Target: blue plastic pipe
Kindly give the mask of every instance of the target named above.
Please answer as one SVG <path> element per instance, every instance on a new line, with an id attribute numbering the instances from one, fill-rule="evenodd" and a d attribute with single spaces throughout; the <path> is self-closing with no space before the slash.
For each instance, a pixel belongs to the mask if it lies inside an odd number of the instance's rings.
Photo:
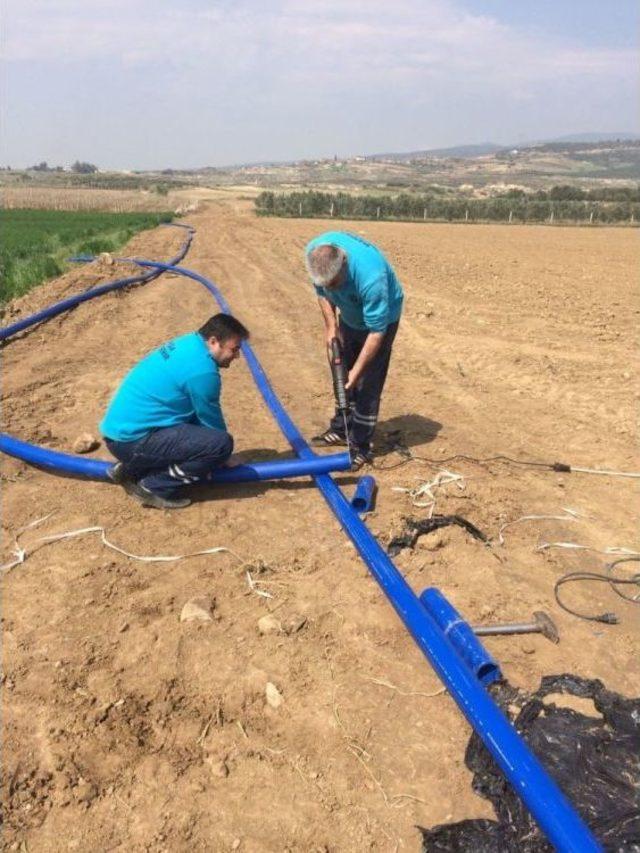
<path id="1" fill-rule="evenodd" d="M 479 681 L 471 672 L 382 548 L 353 510 L 344 495 L 329 475 L 321 474 L 315 477 L 316 484 L 401 619 L 463 713 L 552 844 L 563 853 L 590 853 L 603 850 L 586 825 Z M 258 387 L 282 431 L 300 458 L 311 458 L 315 456 L 281 404 L 248 342 L 244 342 L 243 351 Z M 202 283 L 214 296 L 223 311 L 231 313 L 228 304 L 216 286 L 200 275 L 185 268 L 139 261 L 140 265 L 172 270 Z"/>
<path id="2" fill-rule="evenodd" d="M 348 453 L 316 456 L 312 459 L 302 460 L 298 458 L 251 463 L 213 470 L 210 480 L 215 483 L 235 483 L 299 477 L 323 473 L 348 470 L 352 464 Z M 0 433 L 0 451 L 29 463 L 40 467 L 99 480 L 109 480 L 108 471 L 113 467 L 113 463 L 101 460 L 85 458 L 36 446 L 2 433 Z"/>
<path id="3" fill-rule="evenodd" d="M 355 492 L 351 499 L 351 507 L 359 514 L 363 514 L 371 511 L 373 507 L 374 503 L 376 488 L 376 483 L 375 478 L 369 475 L 363 475 L 359 480 Z"/>
<path id="4" fill-rule="evenodd" d="M 420 596 L 420 601 L 454 647 L 471 672 L 486 687 L 502 678 L 499 666 L 483 646 L 474 633 L 471 627 L 438 589 L 434 588 L 426 588 Z"/>
<path id="5" fill-rule="evenodd" d="M 156 270 L 144 275 L 130 277 L 113 281 L 60 301 L 34 314 L 20 320 L 6 327 L 0 329 L 0 341 L 5 340 L 21 331 L 43 321 L 50 319 L 84 302 L 95 297 L 129 285 L 145 283 L 159 276 L 163 270 Z M 174 227 L 184 228 L 189 232 L 179 252 L 171 263 L 177 263 L 186 255 L 193 237 L 194 229 L 190 226 L 174 223 L 170 223 Z M 83 261 L 89 258 L 82 258 Z"/>
<path id="6" fill-rule="evenodd" d="M 328 474 L 315 474 L 314 478 L 324 497 L 412 636 L 517 793 L 529 809 L 543 831 L 557 850 L 569 853 L 586 853 L 602 849 L 587 827 L 560 790 L 464 662 L 387 555 L 356 514 L 343 494 Z M 284 434 L 300 459 L 309 460 L 317 458 L 283 408 L 248 342 L 244 342 L 243 350 L 251 371 L 262 395 Z M 187 269 L 166 264 L 137 260 L 140 265 L 150 268 L 170 270 L 200 282 L 213 294 L 224 312 L 231 313 L 228 304 L 218 289 L 205 278 Z M 99 295 L 95 290 L 89 296 Z"/>

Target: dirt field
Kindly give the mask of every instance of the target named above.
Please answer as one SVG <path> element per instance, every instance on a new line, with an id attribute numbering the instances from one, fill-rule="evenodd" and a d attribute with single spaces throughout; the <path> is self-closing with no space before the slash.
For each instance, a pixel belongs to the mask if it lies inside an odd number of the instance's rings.
<path id="1" fill-rule="evenodd" d="M 492 814 L 473 792 L 463 760 L 470 729 L 363 565 L 310 481 L 211 489 L 186 510 L 171 513 L 143 509 L 115 486 L 56 477 L 3 457 L 3 562 L 10 560 L 16 530 L 51 512 L 52 516 L 19 540 L 27 549 L 40 536 L 100 525 L 118 547 L 138 555 L 184 554 L 221 545 L 231 551 L 169 563 L 139 563 L 103 546 L 96 532 L 42 547 L 4 576 L 4 848 L 33 851 L 303 851 L 420 850 L 419 827 Z M 396 430 L 413 453 L 430 458 L 508 456 L 623 471 L 638 471 L 636 436 L 637 234 L 631 230 L 354 223 L 352 227 L 380 245 L 399 271 L 408 296 L 378 428 L 380 450 Z M 640 692 L 639 613 L 602 583 L 565 588 L 569 603 L 590 612 L 615 611 L 622 622 L 614 627 L 580 620 L 560 611 L 553 599 L 553 581 L 571 569 L 603 570 L 610 546 L 637 550 L 637 480 L 456 460 L 442 466 L 465 480 L 438 490 L 436 512 L 461 514 L 495 541 L 488 549 L 455 526 L 426 536 L 395 560 L 416 591 L 438 585 L 471 622 L 525 620 L 538 608 L 550 612 L 562 636 L 558 647 L 538 636 L 487 639 L 511 683 L 535 689 L 542 675 L 568 671 L 600 679 L 627 697 Z M 140 356 L 170 337 L 193 329 L 216 310 L 204 288 L 185 279 L 166 277 L 142 288 L 96 299 L 10 343 L 4 351 L 4 429 L 23 439 L 69 451 L 80 432 L 93 432 L 119 379 Z M 199 230 L 185 264 L 219 282 L 238 317 L 250 327 L 256 352 L 287 409 L 307 437 L 323 427 L 332 398 L 317 309 L 302 265 L 302 245 L 329 222 L 256 220 L 245 201 L 205 204 L 189 221 Z M 224 409 L 242 458 L 269 458 L 289 451 L 242 362 L 224 374 Z M 404 515 L 427 516 L 395 487 L 412 488 L 433 478 L 438 469 L 423 462 L 375 472 L 379 486 L 377 507 L 366 522 L 384 544 L 400 530 Z M 113 267 L 93 265 L 44 286 L 11 307 L 6 322 L 115 275 Z M 171 257 L 182 238 L 177 229 L 161 228 L 134 238 L 127 251 L 159 260 Z M 204 595 L 215 601 L 213 622 L 180 622 L 184 602 Z M 527 521 L 506 529 L 503 547 L 496 542 L 501 525 L 529 514 L 567 515 L 567 520 Z M 267 681 L 275 684 L 285 701 L 275 709 L 264 700 Z M 537 549 L 541 542 L 581 543 L 592 550 Z M 273 611 L 272 631 L 260 634 L 257 620 Z M 381 467 L 402 459 L 392 451 L 377 457 Z M 272 599 L 248 589 L 246 571 Z M 349 492 L 356 480 L 349 474 L 338 476 Z"/>

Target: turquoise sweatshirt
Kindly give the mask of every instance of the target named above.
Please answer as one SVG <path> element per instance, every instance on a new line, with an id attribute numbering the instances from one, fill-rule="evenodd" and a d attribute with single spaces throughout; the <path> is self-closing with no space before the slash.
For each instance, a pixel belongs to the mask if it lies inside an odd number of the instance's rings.
<path id="1" fill-rule="evenodd" d="M 382 253 L 372 244 L 362 238 L 348 232 L 330 231 L 320 235 L 309 242 L 305 250 L 306 254 L 319 245 L 330 244 L 342 249 L 346 252 L 348 269 L 345 282 L 336 291 L 315 285 L 317 295 L 325 298 L 339 308 L 343 322 L 354 329 L 381 332 L 385 331 L 387 326 L 400 318 L 403 302 L 403 290 L 391 266 Z"/>
<path id="2" fill-rule="evenodd" d="M 124 379 L 111 401 L 100 426 L 103 435 L 115 441 L 137 441 L 154 429 L 185 423 L 197 424 L 226 431 L 226 426 L 220 404 L 221 380 L 219 367 L 210 353 L 205 341 L 199 333 L 193 332 L 169 341 L 137 363 Z"/>

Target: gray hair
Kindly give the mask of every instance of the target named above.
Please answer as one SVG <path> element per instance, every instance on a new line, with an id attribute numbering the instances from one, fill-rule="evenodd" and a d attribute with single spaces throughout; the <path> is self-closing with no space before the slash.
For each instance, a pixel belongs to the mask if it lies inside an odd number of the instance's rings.
<path id="1" fill-rule="evenodd" d="M 340 248 L 332 244 L 320 244 L 311 250 L 305 257 L 306 266 L 309 274 L 314 283 L 318 286 L 325 286 L 338 276 L 346 260 L 346 253 Z"/>

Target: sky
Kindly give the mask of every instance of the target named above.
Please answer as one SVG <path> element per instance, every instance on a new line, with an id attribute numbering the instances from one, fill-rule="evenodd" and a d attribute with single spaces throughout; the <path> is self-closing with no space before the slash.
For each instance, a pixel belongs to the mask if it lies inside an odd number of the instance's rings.
<path id="1" fill-rule="evenodd" d="M 189 168 L 406 151 L 484 142 L 511 144 L 584 132 L 639 132 L 638 44 L 640 11 L 637 0 L 308 0 L 19 0 L 3 0 L 0 163 L 20 169 L 44 160 L 53 166 L 88 160 L 102 169 Z"/>

